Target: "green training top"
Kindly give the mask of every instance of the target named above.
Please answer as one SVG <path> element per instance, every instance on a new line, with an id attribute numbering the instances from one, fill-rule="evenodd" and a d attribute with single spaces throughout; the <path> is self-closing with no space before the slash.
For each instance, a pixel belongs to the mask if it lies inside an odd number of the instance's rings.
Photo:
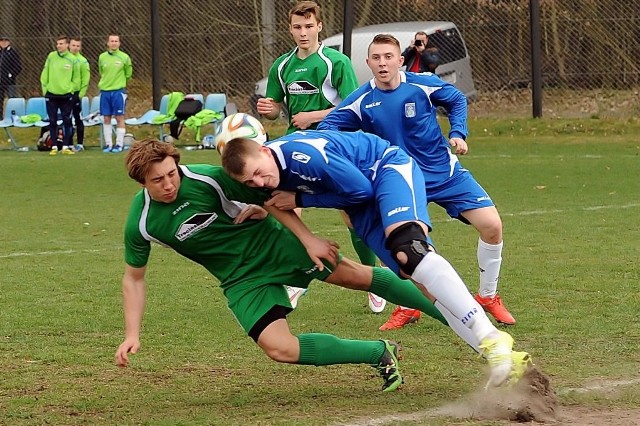
<path id="1" fill-rule="evenodd" d="M 63 95 L 73 93 L 75 89 L 80 83 L 80 71 L 75 57 L 69 51 L 61 54 L 56 51 L 52 51 L 47 57 L 40 78 L 43 96 L 49 93 L 56 95 Z"/>
<path id="2" fill-rule="evenodd" d="M 79 92 L 79 97 L 81 98 L 85 96 L 87 92 L 90 79 L 90 66 L 88 60 L 79 52 L 74 55 L 78 63 L 80 75 L 80 84 L 75 88 L 75 92 Z"/>
<path id="3" fill-rule="evenodd" d="M 248 187 L 230 178 L 220 166 L 199 164 L 179 167 L 181 183 L 176 200 L 170 204 L 151 200 L 145 188 L 135 195 L 125 227 L 125 262 L 132 267 L 144 267 L 148 262 L 151 241 L 170 247 L 183 256 L 203 266 L 220 281 L 223 290 L 238 283 L 244 285 L 273 283 L 278 284 L 290 282 L 291 267 L 283 254 L 287 250 L 306 250 L 297 237 L 270 216 L 263 220 L 248 220 L 241 224 L 234 224 L 233 220 L 246 204 L 230 200 L 241 199 L 260 205 L 268 198 L 268 193 Z"/>
<path id="4" fill-rule="evenodd" d="M 297 47 L 277 59 L 270 69 L 267 87 L 266 96 L 277 102 L 285 101 L 289 112 L 289 125 L 287 134 L 297 130 L 291 123 L 292 116 L 300 112 L 304 112 L 324 110 L 336 106 L 357 88 L 358 84 L 353 67 L 349 58 L 345 55 L 332 48 L 327 47 L 321 44 L 317 52 L 304 59 L 296 57 Z"/>
<path id="5" fill-rule="evenodd" d="M 102 53 L 99 57 L 99 69 L 100 79 L 98 84 L 99 90 L 109 91 L 122 89 L 126 87 L 128 81 L 132 75 L 132 63 L 129 55 L 119 50 L 111 52 L 107 51 Z"/>

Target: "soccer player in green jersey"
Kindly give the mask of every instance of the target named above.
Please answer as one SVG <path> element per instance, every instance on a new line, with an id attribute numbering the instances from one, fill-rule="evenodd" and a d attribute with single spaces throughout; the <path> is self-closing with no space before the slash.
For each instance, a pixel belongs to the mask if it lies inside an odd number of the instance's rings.
<path id="1" fill-rule="evenodd" d="M 302 1 L 293 6 L 289 12 L 289 30 L 296 44 L 294 49 L 279 57 L 270 68 L 267 86 L 266 97 L 258 100 L 257 105 L 258 112 L 265 117 L 272 120 L 279 116 L 284 101 L 290 118 L 287 134 L 299 129 L 312 129 L 343 99 L 358 87 L 358 83 L 350 59 L 342 53 L 321 44 L 319 40 L 319 32 L 323 29 L 320 14 L 320 8 L 314 1 Z"/>
<path id="2" fill-rule="evenodd" d="M 152 242 L 167 246 L 204 267 L 219 280 L 229 308 L 245 331 L 271 359 L 279 362 L 320 366 L 334 364 L 361 363 L 375 366 L 384 380 L 383 391 L 395 390 L 403 382 L 397 363 L 397 344 L 386 340 L 346 340 L 329 334 L 306 333 L 295 336 L 291 334 L 286 317 L 292 309 L 283 284 L 290 283 L 306 288 L 313 278 L 352 289 L 375 292 L 393 302 L 416 307 L 446 324 L 445 320 L 430 301 L 411 282 L 400 279 L 387 269 L 367 267 L 339 256 L 336 244 L 317 238 L 318 244 L 331 253 L 331 262 L 323 263 L 318 256 L 309 255 L 300 240 L 257 205 L 240 203 L 239 199 L 262 204 L 267 194 L 261 191 L 248 188 L 227 176 L 221 167 L 201 164 L 187 166 L 179 165 L 180 154 L 173 145 L 150 139 L 134 143 L 127 154 L 126 161 L 129 176 L 144 187 L 135 195 L 125 227 L 125 270 L 122 283 L 125 324 L 125 338 L 115 353 L 116 364 L 126 366 L 129 361 L 128 354 L 137 352 L 140 347 L 140 331 L 145 303 L 146 285 L 145 275 Z"/>
<path id="3" fill-rule="evenodd" d="M 322 30 L 321 8 L 313 1 L 302 1 L 295 4 L 289 11 L 289 30 L 296 45 L 294 49 L 279 57 L 270 68 L 265 98 L 260 98 L 257 103 L 257 111 L 263 116 L 272 120 L 278 117 L 285 101 L 289 119 L 287 134 L 299 129 L 312 129 L 345 98 L 359 86 L 349 57 L 336 50 L 320 43 L 319 34 Z M 355 234 L 347 216 L 342 212 L 343 220 L 348 227 L 352 243 L 361 263 L 375 266 L 376 256 Z M 384 309 L 386 301 L 369 292 L 369 306 L 372 311 L 378 313 Z M 291 288 L 289 293 L 292 300 L 297 304 L 297 298 L 304 293 L 301 289 Z"/>

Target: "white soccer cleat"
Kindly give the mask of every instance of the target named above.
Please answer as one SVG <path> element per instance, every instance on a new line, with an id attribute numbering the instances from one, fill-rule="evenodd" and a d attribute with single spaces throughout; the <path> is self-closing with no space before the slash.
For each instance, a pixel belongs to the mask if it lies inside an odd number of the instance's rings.
<path id="1" fill-rule="evenodd" d="M 289 286 L 284 286 L 287 291 L 290 302 L 293 309 L 295 309 L 297 306 L 299 298 L 304 295 L 307 291 L 307 289 L 305 288 L 301 288 Z"/>
<path id="2" fill-rule="evenodd" d="M 492 387 L 497 387 L 505 384 L 508 380 L 512 371 L 513 365 L 512 353 L 513 339 L 508 333 L 500 331 L 497 337 L 488 337 L 482 340 L 479 346 L 482 355 L 488 362 L 491 370 L 489 379 L 484 389 Z"/>
<path id="3" fill-rule="evenodd" d="M 376 295 L 372 293 L 368 293 L 368 302 L 370 310 L 375 313 L 379 313 L 381 312 L 385 309 L 386 305 L 386 300 L 383 298 Z"/>

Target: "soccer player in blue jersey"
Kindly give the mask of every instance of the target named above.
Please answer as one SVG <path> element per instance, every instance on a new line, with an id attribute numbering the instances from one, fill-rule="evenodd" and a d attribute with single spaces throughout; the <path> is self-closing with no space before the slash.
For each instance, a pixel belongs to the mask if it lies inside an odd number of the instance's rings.
<path id="1" fill-rule="evenodd" d="M 311 258 L 330 258 L 330 253 L 322 253 L 323 248 L 314 244 L 314 236 L 294 213 L 284 215 L 279 210 L 292 210 L 298 207 L 318 207 L 342 209 L 348 214 L 356 232 L 384 263 L 399 275 L 411 278 L 427 296 L 433 301 L 450 323 L 456 322 L 468 328 L 480 343 L 478 348 L 491 367 L 491 375 L 487 386 L 497 386 L 519 380 L 530 357 L 526 352 L 512 352 L 513 340 L 510 334 L 497 330 L 451 265 L 428 244 L 427 237 L 430 227 L 423 176 L 415 161 L 402 150 L 377 136 L 361 132 L 316 131 L 298 131 L 260 146 L 250 139 L 238 138 L 228 141 L 222 156 L 223 167 L 235 179 L 250 187 L 265 188 L 271 192 L 271 197 L 263 204 L 296 235 L 304 245 Z"/>
<path id="2" fill-rule="evenodd" d="M 491 198 L 467 169 L 462 166 L 455 154 L 467 154 L 467 105 L 465 96 L 458 89 L 431 73 L 419 74 L 399 71 L 403 61 L 398 40 L 391 35 L 380 34 L 375 36 L 369 47 L 367 62 L 375 78 L 363 85 L 349 96 L 321 122 L 318 128 L 351 131 L 361 130 L 378 135 L 406 151 L 415 161 L 424 176 L 428 202 L 433 202 L 443 207 L 451 217 L 473 226 L 479 233 L 477 256 L 480 273 L 479 293 L 475 297 L 479 304 L 499 322 L 510 325 L 515 324 L 515 319 L 506 308 L 497 292 L 498 279 L 502 260 L 503 235 L 501 218 Z M 437 120 L 436 107 L 443 107 L 447 110 L 450 127 L 448 138 L 444 136 Z"/>

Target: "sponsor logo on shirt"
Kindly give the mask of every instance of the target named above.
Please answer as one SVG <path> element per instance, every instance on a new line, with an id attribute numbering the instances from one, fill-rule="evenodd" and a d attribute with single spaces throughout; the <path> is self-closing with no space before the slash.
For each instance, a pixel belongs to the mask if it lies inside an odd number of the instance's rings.
<path id="1" fill-rule="evenodd" d="M 406 206 L 404 207 L 399 207 L 395 208 L 387 213 L 388 218 L 389 217 L 402 212 L 408 211 L 411 208 Z"/>
<path id="2" fill-rule="evenodd" d="M 311 157 L 309 155 L 299 152 L 293 152 L 292 155 L 292 159 L 301 163 L 306 164 L 311 160 Z"/>
<path id="3" fill-rule="evenodd" d="M 416 107 L 415 103 L 409 103 L 405 104 L 405 117 L 410 118 L 415 117 L 416 115 Z"/>
<path id="4" fill-rule="evenodd" d="M 201 230 L 207 227 L 214 221 L 219 217 L 216 213 L 200 213 L 192 216 L 184 222 L 182 224 L 178 229 L 175 235 L 176 239 L 182 242 L 189 238 Z"/>
<path id="5" fill-rule="evenodd" d="M 305 72 L 309 69 L 307 68 L 299 68 L 294 70 L 295 73 Z"/>
<path id="6" fill-rule="evenodd" d="M 308 181 L 313 182 L 321 180 L 321 178 L 320 177 L 312 176 L 308 176 L 295 172 L 291 172 L 294 174 L 295 174 L 301 179 Z"/>
<path id="7" fill-rule="evenodd" d="M 179 212 L 186 207 L 190 205 L 191 204 L 187 201 L 181 205 L 172 212 L 172 215 L 176 215 Z"/>
<path id="8" fill-rule="evenodd" d="M 365 105 L 365 109 L 367 109 L 375 107 L 381 105 L 381 101 L 376 101 Z"/>
<path id="9" fill-rule="evenodd" d="M 314 94 L 319 93 L 319 89 L 312 84 L 306 81 L 296 81 L 289 84 L 288 88 L 288 92 L 293 95 L 303 95 Z"/>
<path id="10" fill-rule="evenodd" d="M 296 190 L 309 194 L 313 194 L 316 192 L 313 190 L 305 185 L 300 185 L 296 187 Z"/>
<path id="11" fill-rule="evenodd" d="M 478 202 L 483 201 L 491 201 L 491 198 L 488 196 L 481 196 L 483 197 L 478 197 L 476 201 Z"/>

